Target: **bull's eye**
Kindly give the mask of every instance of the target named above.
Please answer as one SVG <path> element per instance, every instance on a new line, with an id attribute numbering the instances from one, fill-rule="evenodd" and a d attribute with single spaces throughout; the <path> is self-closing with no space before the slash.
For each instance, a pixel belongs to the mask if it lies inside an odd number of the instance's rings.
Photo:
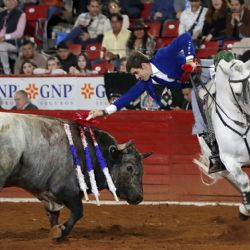
<path id="1" fill-rule="evenodd" d="M 109 151 L 112 158 L 115 159 L 118 157 L 119 153 L 117 147 L 115 145 L 111 145 L 109 148 Z"/>

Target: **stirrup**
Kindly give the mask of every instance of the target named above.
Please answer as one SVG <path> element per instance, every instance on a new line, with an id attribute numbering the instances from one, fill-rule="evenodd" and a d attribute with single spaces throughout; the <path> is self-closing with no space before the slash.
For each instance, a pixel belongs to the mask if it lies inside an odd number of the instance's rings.
<path id="1" fill-rule="evenodd" d="M 208 173 L 210 174 L 222 171 L 226 169 L 224 165 L 221 161 L 219 157 L 219 155 L 212 155 L 214 156 L 210 156 L 209 159 L 210 162 L 209 167 Z"/>

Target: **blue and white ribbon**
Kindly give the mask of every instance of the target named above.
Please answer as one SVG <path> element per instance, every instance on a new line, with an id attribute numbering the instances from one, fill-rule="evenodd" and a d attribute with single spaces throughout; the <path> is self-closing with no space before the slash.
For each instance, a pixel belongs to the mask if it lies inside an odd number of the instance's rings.
<path id="1" fill-rule="evenodd" d="M 70 125 L 68 124 L 64 124 L 64 128 L 70 145 L 70 148 L 72 155 L 75 167 L 80 188 L 83 191 L 85 199 L 87 202 L 89 199 L 87 193 L 87 188 L 88 188 L 85 181 L 84 176 L 82 172 L 79 158 L 77 156 L 77 152 L 73 142 L 72 133 L 71 135 Z"/>
<path id="2" fill-rule="evenodd" d="M 107 166 L 107 164 L 105 160 L 102 155 L 101 151 L 97 142 L 95 139 L 94 133 L 93 132 L 91 128 L 89 128 L 89 131 L 94 144 L 95 150 L 95 151 L 99 164 L 101 167 L 106 179 L 108 186 L 109 189 L 113 195 L 116 201 L 118 202 L 119 200 L 116 193 L 116 188 L 110 175 L 109 170 Z"/>
<path id="3" fill-rule="evenodd" d="M 89 177 L 90 178 L 91 190 L 94 195 L 98 206 L 100 206 L 99 195 L 100 195 L 97 186 L 94 171 L 92 164 L 90 152 L 90 150 L 88 146 L 88 143 L 86 138 L 85 133 L 82 127 L 80 125 L 79 127 L 81 138 L 82 143 L 84 150 L 86 162 L 86 165 Z"/>

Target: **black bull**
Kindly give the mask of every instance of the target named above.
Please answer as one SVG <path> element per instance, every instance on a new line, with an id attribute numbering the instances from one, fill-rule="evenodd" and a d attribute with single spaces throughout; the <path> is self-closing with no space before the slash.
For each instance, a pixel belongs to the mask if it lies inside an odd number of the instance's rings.
<path id="1" fill-rule="evenodd" d="M 59 238 L 64 237 L 70 233 L 75 223 L 83 216 L 82 193 L 79 188 L 75 170 L 67 136 L 64 129 L 64 120 L 39 116 L 8 113 L 0 113 L 0 143 L 1 147 L 0 164 L 0 187 L 18 186 L 24 189 L 31 193 L 44 203 L 54 233 L 53 238 Z M 131 143 L 127 144 L 117 144 L 116 140 L 108 133 L 93 127 L 93 132 L 108 166 L 111 176 L 116 187 L 118 197 L 125 200 L 131 204 L 139 204 L 143 199 L 143 190 L 142 185 L 143 167 L 141 160 L 151 154 L 148 153 L 140 154 Z M 91 188 L 85 164 L 85 158 L 77 124 L 70 122 L 72 134 L 79 158 L 80 158 L 82 169 L 89 192 Z M 96 159 L 93 144 L 89 143 L 97 185 L 99 190 L 107 188 L 107 183 L 104 175 Z M 64 205 L 71 211 L 69 219 L 61 225 L 58 225 L 58 219 L 60 210 Z M 89 133 L 86 140 L 91 141 Z"/>

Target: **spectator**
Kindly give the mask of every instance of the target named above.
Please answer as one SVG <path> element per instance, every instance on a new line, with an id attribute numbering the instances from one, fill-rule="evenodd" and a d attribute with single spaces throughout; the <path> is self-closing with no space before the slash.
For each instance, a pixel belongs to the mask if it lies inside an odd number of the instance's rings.
<path id="1" fill-rule="evenodd" d="M 180 18 L 179 31 L 179 35 L 185 33 L 185 32 L 189 32 L 191 33 L 194 44 L 196 43 L 198 38 L 201 34 L 204 23 L 205 15 L 208 9 L 201 6 L 201 1 L 199 0 L 189 0 L 190 6 L 191 7 L 186 8 L 181 14 Z"/>
<path id="2" fill-rule="evenodd" d="M 48 19 L 49 21 L 52 17 L 54 15 L 62 11 L 63 11 L 64 2 L 61 0 L 42 0 L 42 3 L 48 6 Z"/>
<path id="3" fill-rule="evenodd" d="M 16 52 L 17 54 L 17 49 L 18 39 L 21 39 L 23 36 L 26 23 L 26 16 L 24 12 L 17 7 L 19 1 L 15 0 L 4 0 L 5 10 L 0 13 L 0 58 L 3 68 L 4 74 L 10 74 L 11 72 L 9 60 L 9 56 L 14 55 L 14 57 Z"/>
<path id="4" fill-rule="evenodd" d="M 150 27 L 146 26 L 142 20 L 138 19 L 137 21 L 136 19 L 134 26 L 129 29 L 133 32 L 131 32 L 130 37 L 127 44 L 127 49 L 128 55 L 129 55 L 131 51 L 137 50 L 149 56 L 151 56 L 153 55 L 155 51 L 156 43 L 154 39 L 149 35 L 147 31 L 149 28 Z"/>
<path id="5" fill-rule="evenodd" d="M 77 66 L 71 66 L 69 70 L 69 73 L 72 74 L 79 74 L 86 75 L 90 74 L 97 73 L 96 71 L 92 70 L 92 67 L 90 61 L 86 55 L 87 54 L 82 53 L 78 56 L 77 61 Z"/>
<path id="6" fill-rule="evenodd" d="M 204 25 L 202 31 L 202 40 L 209 41 L 213 40 L 223 42 L 225 39 L 226 21 L 227 13 L 229 10 L 226 0 L 211 0 L 208 10 L 205 17 Z"/>
<path id="7" fill-rule="evenodd" d="M 16 92 L 14 96 L 14 100 L 16 105 L 15 106 L 10 109 L 12 110 L 37 110 L 38 108 L 38 107 L 31 103 L 28 97 L 28 95 L 24 90 L 20 90 Z"/>
<path id="8" fill-rule="evenodd" d="M 115 64 L 116 70 L 120 70 L 120 58 L 127 56 L 126 55 L 126 45 L 128 41 L 130 35 L 130 31 L 126 29 L 122 29 L 122 25 L 123 21 L 122 15 L 118 13 L 113 13 L 115 14 L 111 14 L 110 18 L 111 22 L 112 30 L 105 33 L 104 36 L 102 44 L 102 48 L 101 59 L 104 59 Z"/>
<path id="9" fill-rule="evenodd" d="M 179 19 L 180 19 L 181 13 L 188 7 L 190 7 L 188 3 L 187 5 L 187 0 L 174 0 L 174 9 L 176 14 L 176 18 Z"/>
<path id="10" fill-rule="evenodd" d="M 108 18 L 101 14 L 101 7 L 100 0 L 89 0 L 87 8 L 88 8 L 88 12 L 87 13 L 83 13 L 79 15 L 75 23 L 73 30 L 68 34 L 64 40 L 67 43 L 78 43 L 83 45 L 83 48 L 87 43 L 92 42 L 101 42 L 103 37 L 104 31 L 104 26 L 107 19 Z"/>
<path id="11" fill-rule="evenodd" d="M 122 57 L 120 60 L 120 72 L 127 72 L 126 67 L 127 62 L 127 58 L 126 57 Z"/>
<path id="12" fill-rule="evenodd" d="M 34 69 L 33 74 L 67 74 L 67 72 L 62 69 L 61 66 L 59 59 L 56 57 L 49 57 L 47 60 L 47 64 L 46 69 L 42 68 L 40 68 Z"/>
<path id="13" fill-rule="evenodd" d="M 108 16 L 110 17 L 111 14 L 116 13 L 120 13 L 121 15 L 121 6 L 119 0 L 110 0 L 108 4 Z M 124 29 L 128 29 L 129 27 L 129 17 L 126 15 L 122 15 L 123 19 L 123 24 L 122 28 Z M 108 31 L 112 29 L 111 26 L 110 19 L 107 19 L 105 23 L 105 29 L 104 27 L 105 32 Z"/>
<path id="14" fill-rule="evenodd" d="M 87 6 L 88 0 L 73 0 L 72 12 L 74 17 L 77 16 L 78 16 L 82 13 L 84 13 L 88 11 Z"/>
<path id="15" fill-rule="evenodd" d="M 187 84 L 183 84 L 182 89 L 182 93 L 185 100 L 185 101 L 182 106 L 181 109 L 188 110 L 192 109 L 191 101 L 192 91 L 192 85 L 190 84 L 185 83 Z"/>
<path id="16" fill-rule="evenodd" d="M 36 50 L 36 46 L 32 41 L 28 40 L 24 40 L 22 44 L 21 45 L 19 56 L 16 61 L 15 63 L 14 70 L 14 74 L 19 74 L 20 72 L 22 63 L 27 60 L 32 60 L 37 66 L 41 68 L 45 68 L 46 66 L 46 58 Z"/>
<path id="17" fill-rule="evenodd" d="M 141 0 L 120 0 L 120 1 L 122 8 L 122 13 L 128 14 L 127 15 L 131 18 L 139 18 L 140 16 L 140 14 L 143 8 L 143 3 L 142 5 Z"/>
<path id="18" fill-rule="evenodd" d="M 19 74 L 29 75 L 33 75 L 34 68 L 35 70 L 37 67 L 37 65 L 33 62 L 30 60 L 24 60 L 21 66 L 21 68 Z"/>
<path id="19" fill-rule="evenodd" d="M 245 37 L 250 37 L 250 10 L 246 7 L 244 5 L 244 0 L 230 0 L 230 7 L 231 11 L 228 15 L 227 19 L 226 34 L 227 38 L 233 40 L 239 40 Z"/>
<path id="20" fill-rule="evenodd" d="M 65 26 L 66 28 L 69 24 L 70 18 L 71 20 L 72 13 L 66 9 L 66 1 L 62 0 L 43 0 L 41 1 L 44 5 L 48 6 L 48 18 L 47 16 L 48 24 L 48 30 L 47 28 L 48 37 L 51 37 L 55 26 L 58 25 Z"/>
<path id="21" fill-rule="evenodd" d="M 150 19 L 156 21 L 163 21 L 167 19 L 173 19 L 174 17 L 175 12 L 174 7 L 174 0 L 167 0 L 169 1 L 163 0 L 154 0 L 154 1 L 151 7 L 150 14 Z"/>
<path id="22" fill-rule="evenodd" d="M 63 70 L 67 72 L 69 72 L 69 68 L 72 66 L 77 66 L 77 56 L 71 53 L 68 47 L 68 45 L 63 42 L 60 42 L 57 48 L 57 56 L 59 60 Z"/>

